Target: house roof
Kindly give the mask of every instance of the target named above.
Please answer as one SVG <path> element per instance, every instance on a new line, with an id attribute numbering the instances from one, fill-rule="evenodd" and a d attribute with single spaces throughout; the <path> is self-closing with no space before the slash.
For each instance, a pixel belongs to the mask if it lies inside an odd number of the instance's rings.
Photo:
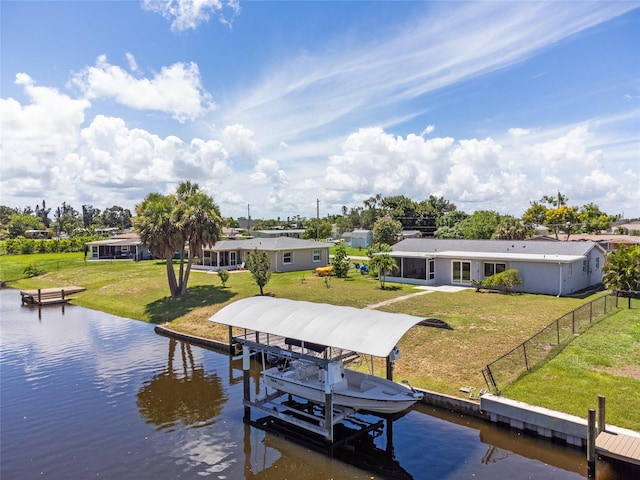
<path id="1" fill-rule="evenodd" d="M 239 300 L 225 307 L 211 317 L 210 321 L 271 334 L 285 336 L 306 342 L 310 342 L 381 357 L 387 357 L 403 335 L 413 326 L 424 319 L 409 315 L 370 310 L 270 297 L 258 296 Z"/>
<path id="2" fill-rule="evenodd" d="M 96 241 L 86 242 L 86 245 L 99 245 L 107 246 L 130 245 L 142 245 L 139 234 L 135 233 L 127 233 L 125 234 L 117 235 L 104 240 L 100 240 Z"/>
<path id="3" fill-rule="evenodd" d="M 325 242 L 318 242 L 311 240 L 307 240 L 289 237 L 274 237 L 272 238 L 256 238 L 240 240 L 226 240 L 218 241 L 213 247 L 209 246 L 204 248 L 207 250 L 224 251 L 242 250 L 252 250 L 257 249 L 263 251 L 295 250 L 317 248 L 331 248 L 333 244 Z"/>
<path id="4" fill-rule="evenodd" d="M 391 256 L 408 256 L 422 258 L 470 258 L 485 259 L 572 263 L 583 258 L 592 248 L 603 248 L 592 242 L 580 242 L 536 241 L 480 240 L 423 239 L 415 239 L 409 238 L 399 242 L 392 247 Z"/>

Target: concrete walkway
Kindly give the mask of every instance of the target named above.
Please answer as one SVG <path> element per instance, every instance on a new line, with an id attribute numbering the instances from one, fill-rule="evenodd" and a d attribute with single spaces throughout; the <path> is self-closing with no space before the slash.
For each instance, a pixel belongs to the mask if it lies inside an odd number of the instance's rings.
<path id="1" fill-rule="evenodd" d="M 467 289 L 467 287 L 461 287 L 453 286 L 444 285 L 440 286 L 420 286 L 414 287 L 419 290 L 418 292 L 398 297 L 364 307 L 366 309 L 376 309 L 383 306 L 408 299 L 413 297 L 427 294 L 439 291 L 440 292 L 453 293 Z"/>

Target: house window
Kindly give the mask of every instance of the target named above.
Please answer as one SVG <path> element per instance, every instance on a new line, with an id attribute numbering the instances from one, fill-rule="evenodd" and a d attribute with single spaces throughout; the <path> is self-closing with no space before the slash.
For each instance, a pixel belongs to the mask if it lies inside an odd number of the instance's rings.
<path id="1" fill-rule="evenodd" d="M 599 269 L 600 267 L 600 257 L 596 257 L 595 259 L 595 263 L 596 269 Z"/>
<path id="2" fill-rule="evenodd" d="M 582 269 L 583 272 L 586 272 L 587 270 L 587 264 L 586 260 L 583 260 Z"/>
<path id="3" fill-rule="evenodd" d="M 485 262 L 484 265 L 484 276 L 487 277 L 491 276 L 498 273 L 504 272 L 506 269 L 506 264 L 504 263 Z"/>
<path id="4" fill-rule="evenodd" d="M 435 278 L 435 260 L 429 260 L 429 280 L 434 280 Z"/>
<path id="5" fill-rule="evenodd" d="M 284 252 L 283 255 L 283 263 L 286 264 L 292 264 L 293 262 L 293 253 L 291 252 Z"/>
<path id="6" fill-rule="evenodd" d="M 452 283 L 471 283 L 471 262 L 456 261 L 452 261 Z"/>
<path id="7" fill-rule="evenodd" d="M 313 262 L 317 262 L 316 263 L 321 261 L 321 251 L 319 250 L 313 250 Z"/>

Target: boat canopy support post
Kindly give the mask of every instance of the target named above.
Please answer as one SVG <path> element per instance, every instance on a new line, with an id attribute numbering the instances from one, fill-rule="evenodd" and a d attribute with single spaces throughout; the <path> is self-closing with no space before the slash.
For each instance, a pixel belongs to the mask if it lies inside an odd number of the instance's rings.
<path id="1" fill-rule="evenodd" d="M 243 359 L 243 380 L 244 402 L 244 420 L 246 421 L 250 420 L 250 354 L 250 347 L 244 343 L 242 347 Z"/>
<path id="2" fill-rule="evenodd" d="M 326 440 L 333 443 L 334 430 L 333 427 L 333 396 L 332 387 L 330 383 L 330 376 L 329 369 L 325 367 L 324 372 L 325 400 L 325 418 L 324 425 L 327 432 L 326 436 Z"/>

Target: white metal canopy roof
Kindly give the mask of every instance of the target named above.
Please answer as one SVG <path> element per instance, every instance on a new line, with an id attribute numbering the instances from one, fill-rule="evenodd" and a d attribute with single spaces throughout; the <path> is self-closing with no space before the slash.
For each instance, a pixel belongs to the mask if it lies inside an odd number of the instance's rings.
<path id="1" fill-rule="evenodd" d="M 210 321 L 228 325 L 296 339 L 381 357 L 387 357 L 403 335 L 413 326 L 424 319 L 415 316 L 324 304 L 260 296 L 239 300 L 225 307 L 211 317 Z"/>

